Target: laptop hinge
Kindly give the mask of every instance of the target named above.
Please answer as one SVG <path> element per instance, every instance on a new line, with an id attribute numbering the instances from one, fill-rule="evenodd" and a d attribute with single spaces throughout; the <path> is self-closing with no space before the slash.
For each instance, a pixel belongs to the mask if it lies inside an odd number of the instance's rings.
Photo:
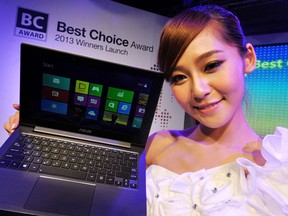
<path id="1" fill-rule="evenodd" d="M 39 132 L 51 135 L 54 135 L 63 137 L 70 138 L 87 141 L 92 142 L 97 142 L 103 144 L 127 148 L 131 149 L 131 143 L 127 142 L 114 140 L 110 139 L 93 136 L 90 135 L 80 134 L 75 135 L 75 134 L 76 133 L 59 130 L 48 128 L 37 126 L 34 129 L 35 132 Z"/>

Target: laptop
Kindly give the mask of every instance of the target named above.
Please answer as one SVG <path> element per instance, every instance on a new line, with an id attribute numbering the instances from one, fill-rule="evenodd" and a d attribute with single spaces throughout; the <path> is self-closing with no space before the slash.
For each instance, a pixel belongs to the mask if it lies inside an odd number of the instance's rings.
<path id="1" fill-rule="evenodd" d="M 163 82 L 163 77 L 161 73 L 95 59 L 34 45 L 23 43 L 21 47 L 20 108 L 20 123 L 17 129 L 0 148 L 0 205 L 1 213 L 16 215 L 70 215 L 74 216 L 103 215 L 146 215 L 145 164 L 144 148 L 150 130 Z"/>

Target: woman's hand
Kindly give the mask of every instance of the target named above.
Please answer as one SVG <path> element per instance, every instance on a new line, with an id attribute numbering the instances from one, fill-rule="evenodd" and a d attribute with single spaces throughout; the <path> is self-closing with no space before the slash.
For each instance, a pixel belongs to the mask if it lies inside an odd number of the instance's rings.
<path id="1" fill-rule="evenodd" d="M 17 110 L 16 111 L 15 114 L 9 117 L 9 122 L 6 122 L 4 125 L 4 129 L 9 133 L 7 134 L 11 135 L 19 125 L 19 113 L 20 105 L 18 104 L 13 104 L 13 108 Z"/>

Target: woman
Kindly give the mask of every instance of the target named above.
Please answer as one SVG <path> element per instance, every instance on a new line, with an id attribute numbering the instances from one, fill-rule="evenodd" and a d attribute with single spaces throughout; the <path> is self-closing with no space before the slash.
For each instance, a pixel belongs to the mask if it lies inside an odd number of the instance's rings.
<path id="1" fill-rule="evenodd" d="M 256 61 L 256 56 L 253 46 L 245 41 L 238 19 L 231 13 L 216 6 L 201 6 L 187 10 L 168 21 L 162 32 L 158 58 L 160 67 L 167 81 L 171 82 L 171 87 L 175 97 L 183 109 L 200 124 L 189 129 L 177 131 L 160 131 L 149 137 L 146 150 L 147 169 L 146 173 L 147 197 L 147 215 L 222 215 L 288 215 L 288 171 L 287 167 L 288 157 L 288 133 L 287 129 L 279 127 L 274 135 L 268 135 L 262 140 L 248 124 L 243 111 L 242 102 L 244 95 L 244 76 L 254 70 Z M 18 123 L 19 113 L 15 113 L 5 125 L 5 129 L 10 133 L 14 130 Z"/>
<path id="2" fill-rule="evenodd" d="M 256 62 L 256 56 L 253 46 L 246 42 L 238 18 L 231 13 L 217 6 L 199 6 L 185 11 L 168 21 L 162 32 L 158 56 L 158 61 L 160 68 L 164 73 L 165 79 L 170 82 L 172 91 L 177 101 L 184 110 L 200 124 L 186 130 L 174 131 L 160 131 L 152 135 L 148 141 L 146 151 L 147 169 L 146 173 L 147 197 L 147 215 L 270 215 L 288 215 L 288 185 L 285 181 L 288 177 L 287 163 L 288 159 L 288 131 L 283 128 L 278 128 L 279 135 L 267 136 L 263 141 L 248 124 L 243 111 L 242 102 L 244 95 L 244 76 L 254 70 Z M 280 133 L 287 133 L 283 138 Z"/>

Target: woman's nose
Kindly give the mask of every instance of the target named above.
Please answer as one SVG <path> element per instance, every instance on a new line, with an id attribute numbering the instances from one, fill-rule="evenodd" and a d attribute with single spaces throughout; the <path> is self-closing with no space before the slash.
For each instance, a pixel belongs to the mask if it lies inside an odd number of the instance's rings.
<path id="1" fill-rule="evenodd" d="M 193 97 L 195 101 L 198 101 L 204 99 L 205 97 L 206 96 L 210 94 L 211 90 L 208 80 L 202 77 L 197 77 L 195 78 L 194 78 L 192 83 L 191 84 L 191 92 Z"/>

